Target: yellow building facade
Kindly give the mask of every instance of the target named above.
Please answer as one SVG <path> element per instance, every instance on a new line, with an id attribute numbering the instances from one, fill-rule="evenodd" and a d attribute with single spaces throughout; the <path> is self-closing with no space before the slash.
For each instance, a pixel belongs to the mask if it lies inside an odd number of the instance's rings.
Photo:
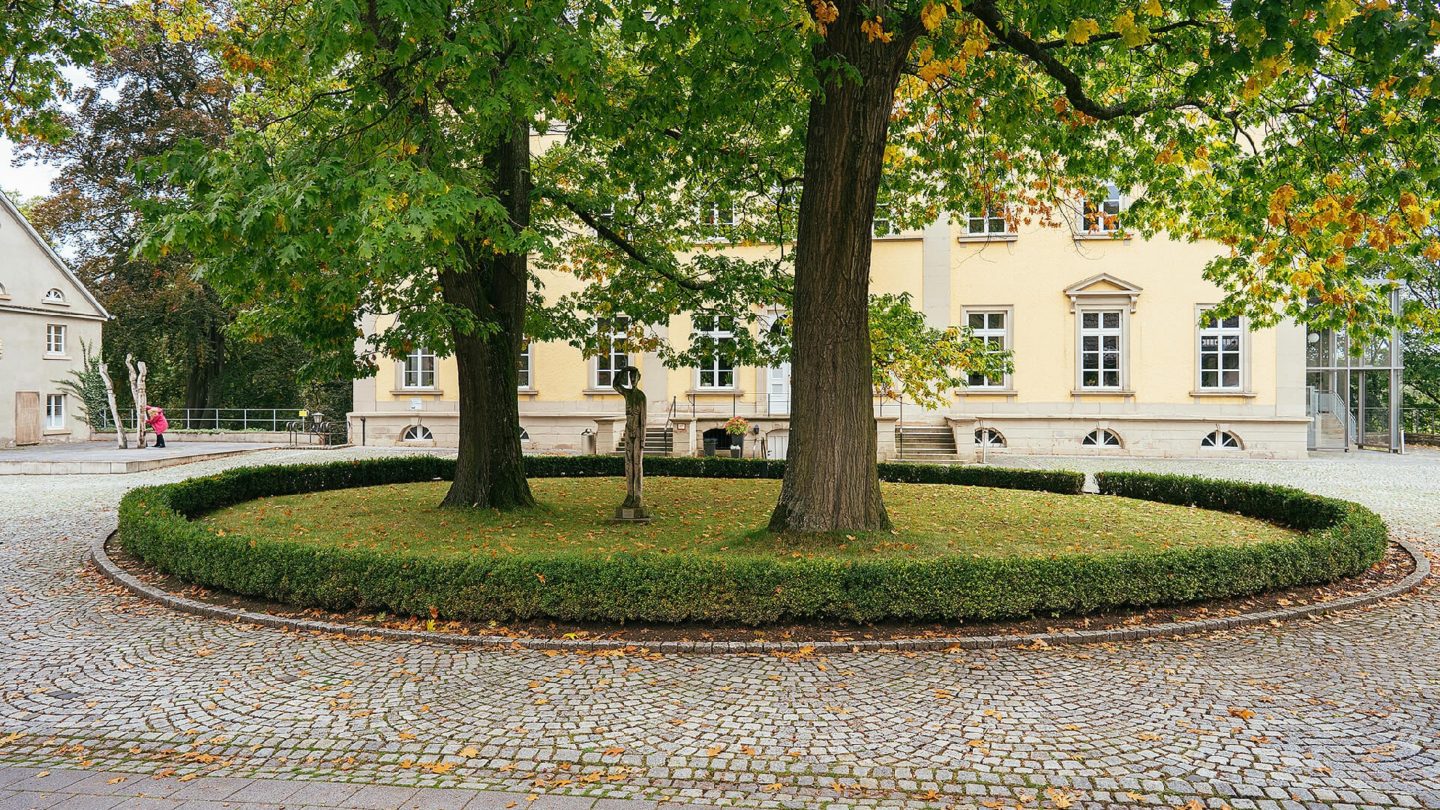
<path id="1" fill-rule="evenodd" d="M 1294 323 L 1252 331 L 1243 321 L 1204 321 L 1203 314 L 1223 296 L 1201 273 L 1218 246 L 1085 230 L 1104 225 L 1078 216 L 1072 227 L 1022 225 L 1010 232 L 1006 219 L 954 215 L 922 229 L 877 236 L 872 243 L 872 286 L 874 293 L 908 293 L 933 326 L 968 325 L 992 345 L 1012 351 L 1014 370 L 1002 379 L 972 378 L 942 411 L 881 397 L 875 403 L 880 457 L 965 462 L 1005 453 L 1163 457 L 1246 456 L 1264 458 L 1303 458 L 1312 421 L 1307 414 L 1305 331 Z M 703 369 L 667 369 L 652 355 L 628 357 L 641 370 L 649 404 L 648 450 L 683 455 L 707 452 L 707 437 L 725 454 L 732 444 L 718 428 L 733 415 L 745 416 L 751 426 L 739 453 L 783 459 L 788 446 L 789 368 L 728 367 L 723 361 Z M 609 388 L 608 370 L 627 358 L 590 358 L 565 343 L 532 344 L 522 362 L 520 413 L 528 453 L 612 452 L 623 424 L 622 398 Z M 453 361 L 420 352 L 385 364 L 377 377 L 356 382 L 351 440 L 380 445 L 454 445 L 458 428 L 457 377 Z M 659 332 L 684 346 L 697 324 L 682 313 Z M 569 274 L 551 273 L 544 276 L 546 295 L 559 296 L 579 283 Z M 367 318 L 366 330 L 387 328 L 385 318 Z M 758 328 L 774 328 L 775 315 L 765 315 Z"/>

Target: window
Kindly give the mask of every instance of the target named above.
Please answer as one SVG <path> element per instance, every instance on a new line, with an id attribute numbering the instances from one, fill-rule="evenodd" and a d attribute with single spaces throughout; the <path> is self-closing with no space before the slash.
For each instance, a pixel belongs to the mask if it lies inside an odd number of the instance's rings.
<path id="1" fill-rule="evenodd" d="M 735 209 L 733 205 L 718 201 L 703 202 L 699 207 L 698 218 L 702 233 L 707 237 L 716 238 L 727 238 L 733 230 L 736 223 Z"/>
<path id="2" fill-rule="evenodd" d="M 714 343 L 713 350 L 700 361 L 698 387 L 704 389 L 730 389 L 734 387 L 734 373 L 733 354 L 735 322 L 733 318 L 713 315 L 696 315 L 694 322 L 694 332 L 696 336 L 708 339 Z"/>
<path id="3" fill-rule="evenodd" d="M 979 428 L 974 431 L 975 444 L 980 447 L 995 448 L 1002 448 L 1006 447 L 1006 441 L 1003 435 L 999 431 L 992 428 Z"/>
<path id="4" fill-rule="evenodd" d="M 435 387 L 435 355 L 426 346 L 420 345 L 413 348 L 411 352 L 405 356 L 402 387 L 408 389 L 431 389 Z"/>
<path id="5" fill-rule="evenodd" d="M 1084 210 L 1082 220 L 1082 230 L 1092 233 L 1109 233 L 1117 230 L 1117 222 L 1121 207 L 1121 199 L 1118 187 L 1113 183 L 1107 185 L 1105 197 L 1101 199 L 1087 199 L 1084 204 Z"/>
<path id="6" fill-rule="evenodd" d="M 624 316 L 618 316 L 613 319 L 601 319 L 597 325 L 597 333 L 600 337 L 599 344 L 599 353 L 595 359 L 593 384 L 595 389 L 608 389 L 612 387 L 615 373 L 629 364 L 630 358 L 624 346 L 624 340 L 628 331 L 629 319 Z"/>
<path id="7" fill-rule="evenodd" d="M 1121 309 L 1080 310 L 1080 387 L 1084 389 L 1107 390 L 1122 390 L 1124 377 L 1122 364 L 1124 315 Z"/>
<path id="8" fill-rule="evenodd" d="M 899 233 L 900 229 L 893 219 L 892 206 L 887 202 L 877 202 L 872 223 L 872 236 L 877 238 L 895 235 Z"/>
<path id="9" fill-rule="evenodd" d="M 1232 449 L 1241 449 L 1242 445 L 1236 435 L 1227 431 L 1215 430 L 1201 439 L 1201 448 Z"/>
<path id="10" fill-rule="evenodd" d="M 966 324 L 974 336 L 984 342 L 987 352 L 1004 352 L 1008 347 L 1007 313 L 1002 311 L 990 312 L 966 312 Z M 977 373 L 970 373 L 967 377 L 967 385 L 971 388 L 1005 388 L 1007 381 L 1005 375 L 995 377 Z"/>
<path id="11" fill-rule="evenodd" d="M 1242 359 L 1244 330 L 1239 316 L 1222 318 L 1206 315 L 1200 324 L 1199 337 L 1199 386 L 1201 390 L 1239 390 L 1243 389 Z"/>
<path id="12" fill-rule="evenodd" d="M 533 384 L 531 366 L 532 368 L 532 348 L 529 342 L 525 341 L 522 347 L 518 360 L 518 388 L 523 390 L 532 388 Z"/>
<path id="13" fill-rule="evenodd" d="M 46 430 L 59 430 L 65 428 L 65 394 L 47 394 L 46 399 L 45 426 Z"/>
<path id="14" fill-rule="evenodd" d="M 55 324 L 46 324 L 46 355 L 64 355 L 66 351 L 66 326 Z"/>
<path id="15" fill-rule="evenodd" d="M 405 428 L 401 436 L 401 441 L 426 441 L 433 440 L 433 434 L 426 426 L 420 425 L 413 425 Z"/>
<path id="16" fill-rule="evenodd" d="M 1009 232 L 1005 214 L 1004 206 L 987 206 L 978 214 L 966 214 L 966 232 L 970 235 L 1004 234 Z"/>
<path id="17" fill-rule="evenodd" d="M 66 303 L 66 298 L 63 292 L 57 288 L 51 288 L 43 295 L 43 302 L 49 304 L 62 304 Z"/>
<path id="18" fill-rule="evenodd" d="M 1087 434 L 1082 441 L 1082 446 L 1089 446 L 1107 448 L 1118 448 L 1122 446 L 1121 441 L 1117 434 L 1110 430 L 1106 429 L 1096 429 Z"/>

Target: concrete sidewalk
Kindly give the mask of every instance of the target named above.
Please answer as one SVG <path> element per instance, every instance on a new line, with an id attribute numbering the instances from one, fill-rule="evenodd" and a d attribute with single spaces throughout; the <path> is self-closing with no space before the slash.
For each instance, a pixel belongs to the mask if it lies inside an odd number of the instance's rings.
<path id="1" fill-rule="evenodd" d="M 445 788 L 420 788 L 335 782 L 223 777 L 199 777 L 185 782 L 174 776 L 160 779 L 144 774 L 52 768 L 0 766 L 0 810 L 37 810 L 44 808 L 71 810 L 303 810 L 499 810 L 506 807 L 527 810 L 648 810 L 679 805 L 636 800 L 597 799 L 583 796 L 552 795 Z"/>
<path id="2" fill-rule="evenodd" d="M 170 441 L 165 448 L 119 449 L 111 442 L 91 442 L 42 445 L 0 450 L 0 475 L 58 475 L 134 473 L 278 448 L 285 445 L 255 443 Z"/>

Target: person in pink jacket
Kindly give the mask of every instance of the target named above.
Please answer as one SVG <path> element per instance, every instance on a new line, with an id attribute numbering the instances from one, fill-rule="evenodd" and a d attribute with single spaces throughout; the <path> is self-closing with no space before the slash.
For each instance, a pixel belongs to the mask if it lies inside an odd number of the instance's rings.
<path id="1" fill-rule="evenodd" d="M 162 448 L 166 447 L 164 434 L 168 427 L 168 421 L 162 409 L 155 406 L 146 406 L 146 412 L 147 416 L 146 423 L 151 429 L 155 435 L 155 447 Z"/>

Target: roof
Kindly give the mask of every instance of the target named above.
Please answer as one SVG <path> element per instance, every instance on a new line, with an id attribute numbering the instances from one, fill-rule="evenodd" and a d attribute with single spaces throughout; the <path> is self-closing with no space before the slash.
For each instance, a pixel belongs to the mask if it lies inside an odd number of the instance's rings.
<path id="1" fill-rule="evenodd" d="M 61 273 L 68 280 L 79 290 L 87 301 L 107 320 L 113 317 L 108 311 L 42 236 L 36 230 L 4 192 L 0 190 L 0 205 L 14 216 L 24 230 Z"/>

